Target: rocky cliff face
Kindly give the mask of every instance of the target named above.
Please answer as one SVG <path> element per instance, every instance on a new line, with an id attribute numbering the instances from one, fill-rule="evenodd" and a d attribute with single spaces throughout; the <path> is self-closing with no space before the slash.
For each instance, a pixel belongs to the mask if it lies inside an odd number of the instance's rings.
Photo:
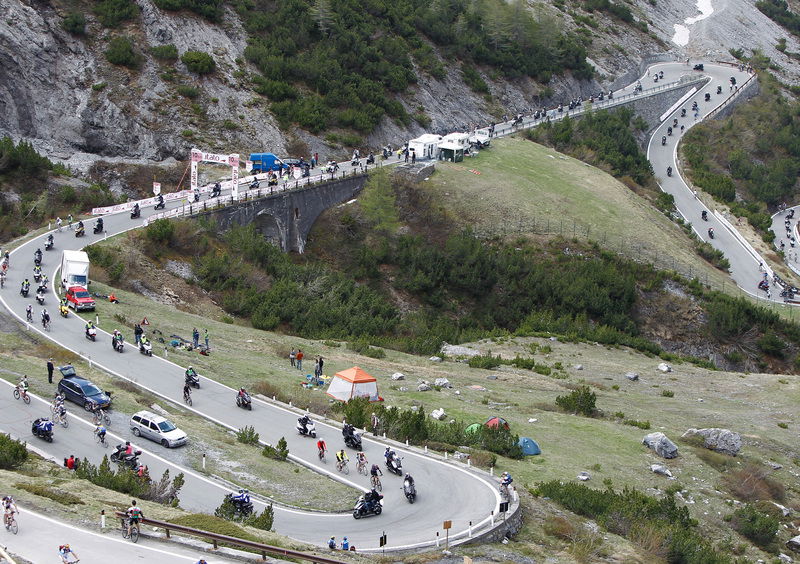
<path id="1" fill-rule="evenodd" d="M 304 131 L 282 132 L 267 109 L 269 101 L 250 90 L 249 74 L 254 72 L 243 59 L 247 38 L 237 15 L 227 8 L 223 22 L 217 26 L 193 15 L 166 13 L 155 7 L 151 0 L 137 0 L 141 15 L 120 30 L 108 31 L 88 15 L 87 36 L 79 39 L 61 28 L 67 9 L 61 0 L 4 0 L 0 5 L 0 134 L 31 140 L 40 151 L 81 171 L 97 160 L 131 163 L 185 161 L 192 146 L 219 152 L 271 151 L 282 154 L 298 152 L 297 146 L 329 156 L 336 149 Z M 527 80 L 506 82 L 481 71 L 493 94 L 490 101 L 470 90 L 461 79 L 457 64 L 448 65 L 448 74 L 442 81 L 420 74 L 419 82 L 403 95 L 402 101 L 411 114 L 423 109 L 431 119 L 431 126 L 402 128 L 387 118 L 364 142 L 373 147 L 400 143 L 424 130 L 445 132 L 491 121 L 500 115 L 593 93 L 637 65 L 642 55 L 669 49 L 671 27 L 696 11 L 692 0 L 665 3 L 640 2 L 635 15 L 648 22 L 655 33 L 645 34 L 598 13 L 591 15 L 601 25 L 592 32 L 591 57 L 599 75 L 595 83 L 577 82 L 568 76 L 556 77 L 546 87 Z M 173 43 L 180 53 L 193 49 L 213 54 L 218 70 L 205 79 L 190 73 L 180 61 L 167 64 L 149 56 L 149 47 Z M 131 36 L 144 61 L 137 71 L 110 64 L 103 53 L 114 35 Z M 725 8 L 692 29 L 690 43 L 684 50 L 672 44 L 681 57 L 687 50 L 697 57 L 705 44 L 699 37 L 715 21 L 725 22 L 727 14 L 739 13 L 729 5 L 747 4 L 742 0 L 724 0 Z M 571 16 L 550 6 L 536 6 L 559 25 L 571 30 L 578 26 Z M 779 33 L 768 19 L 749 13 L 750 19 L 766 20 L 772 36 Z M 180 94 L 179 87 L 194 87 L 197 93 L 195 98 Z"/>

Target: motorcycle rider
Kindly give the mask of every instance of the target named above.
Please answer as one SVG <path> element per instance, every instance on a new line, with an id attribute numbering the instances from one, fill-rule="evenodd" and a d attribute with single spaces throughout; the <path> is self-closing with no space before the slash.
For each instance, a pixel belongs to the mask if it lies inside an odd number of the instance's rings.
<path id="1" fill-rule="evenodd" d="M 52 432 L 53 424 L 48 418 L 44 417 L 45 418 L 38 418 L 34 421 L 34 425 L 37 430 L 42 433 L 47 433 Z"/>
<path id="2" fill-rule="evenodd" d="M 713 227 L 711 227 L 708 229 L 708 233 L 709 237 L 714 238 L 714 231 Z"/>
<path id="3" fill-rule="evenodd" d="M 305 414 L 299 418 L 298 417 L 298 422 L 301 426 L 303 435 L 308 433 L 308 425 L 309 425 L 311 421 L 308 415 L 306 414 Z"/>
<path id="4" fill-rule="evenodd" d="M 701 212 L 701 216 L 703 220 L 707 220 L 707 212 L 708 211 L 704 210 Z"/>
<path id="5" fill-rule="evenodd" d="M 250 503 L 250 498 L 249 493 L 247 489 L 239 489 L 238 494 L 233 496 L 232 501 L 237 505 L 241 507 Z"/>
<path id="6" fill-rule="evenodd" d="M 136 202 L 133 207 L 132 212 L 133 217 L 138 217 L 140 214 L 140 207 L 138 202 Z"/>
<path id="7" fill-rule="evenodd" d="M 353 425 L 348 423 L 344 423 L 342 431 L 343 437 L 344 437 L 346 442 L 348 438 L 352 438 L 354 437 L 355 429 Z"/>
<path id="8" fill-rule="evenodd" d="M 54 242 L 54 238 L 52 233 L 50 233 L 47 238 L 46 247 L 52 247 Z"/>
<path id="9" fill-rule="evenodd" d="M 145 346 L 150 344 L 148 339 L 146 335 L 142 334 L 140 338 L 140 349 L 144 350 Z"/>
<path id="10" fill-rule="evenodd" d="M 189 380 L 194 380 L 198 379 L 198 376 L 192 366 L 189 366 L 186 371 L 185 374 L 185 378 Z"/>
<path id="11" fill-rule="evenodd" d="M 114 350 L 118 350 L 119 347 L 124 341 L 122 334 L 117 330 L 116 329 L 113 331 L 112 338 L 112 346 Z"/>
<path id="12" fill-rule="evenodd" d="M 42 252 L 40 248 L 37 248 L 37 249 L 34 254 L 34 260 L 37 265 L 42 262 Z"/>
<path id="13" fill-rule="evenodd" d="M 85 229 L 82 220 L 80 220 L 77 225 L 76 230 L 78 232 L 79 232 L 83 233 Z"/>
<path id="14" fill-rule="evenodd" d="M 88 320 L 85 325 L 85 331 L 86 335 L 89 335 L 90 331 L 91 330 L 95 329 L 94 324 L 91 320 Z"/>
<path id="15" fill-rule="evenodd" d="M 414 488 L 414 480 L 410 473 L 406 473 L 404 478 L 404 482 L 408 483 L 410 487 Z"/>
<path id="16" fill-rule="evenodd" d="M 368 511 L 373 511 L 374 505 L 380 502 L 381 496 L 374 488 L 368 492 L 364 494 L 364 500 L 367 505 Z"/>
<path id="17" fill-rule="evenodd" d="M 22 282 L 21 286 L 21 290 L 20 293 L 22 294 L 26 294 L 29 290 L 30 286 L 30 282 L 27 278 Z"/>
<path id="18" fill-rule="evenodd" d="M 98 233 L 103 231 L 104 224 L 102 218 L 98 218 L 95 225 L 94 229 L 94 233 Z"/>

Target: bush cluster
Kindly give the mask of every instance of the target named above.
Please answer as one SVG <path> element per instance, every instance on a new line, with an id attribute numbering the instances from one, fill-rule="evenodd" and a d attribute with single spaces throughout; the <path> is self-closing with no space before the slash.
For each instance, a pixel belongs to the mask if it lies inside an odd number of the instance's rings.
<path id="1" fill-rule="evenodd" d="M 272 503 L 266 506 L 264 510 L 259 514 L 254 512 L 247 516 L 242 515 L 236 511 L 236 507 L 230 497 L 226 496 L 220 506 L 216 508 L 214 514 L 216 517 L 230 521 L 237 521 L 245 525 L 268 531 L 272 529 L 274 518 L 274 512 Z"/>
<path id="2" fill-rule="evenodd" d="M 237 431 L 236 434 L 237 441 L 244 444 L 248 444 L 253 445 L 258 444 L 259 440 L 259 433 L 256 432 L 253 426 L 245 426 Z"/>
<path id="3" fill-rule="evenodd" d="M 111 39 L 108 47 L 105 52 L 105 56 L 110 63 L 127 67 L 132 69 L 136 69 L 140 66 L 142 59 L 140 55 L 135 52 L 132 40 L 128 37 L 118 36 Z"/>
<path id="4" fill-rule="evenodd" d="M 117 28 L 124 22 L 136 18 L 139 14 L 139 7 L 134 0 L 101 0 L 94 5 L 94 13 L 104 27 L 111 28 Z"/>
<path id="5" fill-rule="evenodd" d="M 588 417 L 592 417 L 597 413 L 596 404 L 596 394 L 587 386 L 581 386 L 567 395 L 557 396 L 555 402 L 560 408 L 567 412 L 580 414 Z"/>
<path id="6" fill-rule="evenodd" d="M 219 22 L 223 16 L 222 4 L 222 0 L 155 0 L 155 5 L 164 10 L 171 11 L 189 10 L 199 15 L 212 22 Z"/>
<path id="7" fill-rule="evenodd" d="M 185 481 L 184 474 L 180 473 L 174 478 L 170 480 L 170 475 L 167 469 L 159 481 L 153 481 L 147 472 L 143 477 L 139 477 L 133 470 L 121 467 L 117 471 L 112 468 L 107 456 L 104 456 L 99 466 L 92 465 L 85 457 L 75 470 L 75 474 L 78 478 L 85 479 L 96 485 L 139 498 L 159 503 L 177 506 L 178 502 L 178 494 Z"/>
<path id="8" fill-rule="evenodd" d="M 552 481 L 537 485 L 533 493 L 538 496 L 549 498 L 572 512 L 593 519 L 600 525 L 613 533 L 634 539 L 638 538 L 644 527 L 661 532 L 656 539 L 657 544 L 646 547 L 654 552 L 667 555 L 667 561 L 688 564 L 730 564 L 729 558 L 719 553 L 696 528 L 697 522 L 691 518 L 687 507 L 678 505 L 670 489 L 663 498 L 659 499 L 629 488 L 617 492 L 610 488 L 606 490 L 595 490 L 581 484 Z"/>
<path id="9" fill-rule="evenodd" d="M 758 510 L 751 503 L 737 509 L 733 514 L 732 521 L 732 525 L 734 529 L 760 547 L 766 548 L 775 542 L 776 536 L 780 523 L 778 518 Z"/>
<path id="10" fill-rule="evenodd" d="M 181 60 L 187 67 L 189 71 L 198 74 L 208 74 L 213 72 L 216 68 L 216 64 L 212 56 L 207 53 L 200 51 L 190 51 L 185 52 L 181 57 Z"/>
<path id="11" fill-rule="evenodd" d="M 11 438 L 9 434 L 0 434 L 0 469 L 7 470 L 12 470 L 18 468 L 27 460 L 28 454 L 25 443 Z"/>
<path id="12" fill-rule="evenodd" d="M 370 421 L 371 414 L 375 413 L 380 420 L 379 431 L 396 440 L 416 445 L 426 444 L 430 447 L 445 450 L 456 450 L 459 446 L 465 445 L 486 453 L 477 455 L 482 464 L 488 464 L 492 459 L 488 452 L 516 459 L 522 458 L 522 451 L 518 443 L 520 437 L 501 427 L 495 428 L 480 426 L 475 432 L 467 432 L 465 423 L 461 421 L 454 421 L 450 423 L 440 423 L 426 416 L 423 407 L 413 410 L 372 404 L 364 398 L 355 398 L 349 401 L 335 404 L 333 408 L 344 414 L 346 421 L 360 428 L 366 428 Z"/>
<path id="13" fill-rule="evenodd" d="M 68 32 L 74 35 L 82 36 L 86 35 L 86 20 L 84 15 L 79 12 L 69 12 L 62 22 L 62 27 Z"/>
<path id="14" fill-rule="evenodd" d="M 177 60 L 178 56 L 178 52 L 177 47 L 173 44 L 166 44 L 163 45 L 151 47 L 150 51 L 155 58 L 167 61 L 173 61 Z"/>

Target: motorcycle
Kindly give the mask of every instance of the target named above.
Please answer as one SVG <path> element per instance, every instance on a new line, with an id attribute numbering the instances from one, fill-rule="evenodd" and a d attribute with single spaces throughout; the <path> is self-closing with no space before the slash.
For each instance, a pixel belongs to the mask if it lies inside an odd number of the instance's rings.
<path id="1" fill-rule="evenodd" d="M 155 204 L 154 209 L 154 210 L 165 209 L 165 201 L 162 199 Z"/>
<path id="2" fill-rule="evenodd" d="M 44 429 L 40 427 L 40 423 L 44 421 L 43 419 L 36 419 L 32 424 L 32 434 L 40 438 L 49 442 L 53 442 L 53 437 L 52 424 L 51 422 L 48 429 Z"/>
<path id="3" fill-rule="evenodd" d="M 125 445 L 121 444 L 117 444 L 114 451 L 109 457 L 110 461 L 116 463 L 125 465 L 132 469 L 136 469 L 138 466 L 138 457 L 142 454 L 142 450 L 136 450 L 131 454 L 125 454 Z"/>
<path id="4" fill-rule="evenodd" d="M 721 94 L 722 92 L 722 86 L 718 86 L 717 89 L 717 94 Z"/>
<path id="5" fill-rule="evenodd" d="M 667 176 L 670 177 L 672 176 L 672 168 L 673 167 L 669 166 L 667 168 Z"/>
<path id="6" fill-rule="evenodd" d="M 401 458 L 395 455 L 390 458 L 386 460 L 386 466 L 389 471 L 399 476 L 402 475 L 402 465 Z"/>
<path id="7" fill-rule="evenodd" d="M 316 439 L 316 432 L 315 423 L 309 420 L 305 427 L 300 422 L 300 417 L 296 426 L 296 428 L 301 436 L 309 436 Z"/>
<path id="8" fill-rule="evenodd" d="M 706 210 L 703 210 L 701 213 L 701 217 L 703 221 L 708 221 L 708 215 Z"/>
<path id="9" fill-rule="evenodd" d="M 96 234 L 103 232 L 103 224 L 102 220 L 98 220 L 95 225 L 93 229 L 93 233 Z"/>
<path id="10" fill-rule="evenodd" d="M 666 136 L 662 136 L 662 138 L 661 142 L 662 146 L 665 146 L 667 141 Z"/>
<path id="11" fill-rule="evenodd" d="M 361 434 L 354 431 L 352 427 L 345 427 L 343 430 L 343 436 L 346 447 L 352 448 L 359 451 L 362 450 L 362 443 Z"/>
<path id="12" fill-rule="evenodd" d="M 37 291 L 35 298 L 37 302 L 39 305 L 43 305 L 45 301 L 45 295 L 42 291 Z"/>
<path id="13" fill-rule="evenodd" d="M 714 232 L 713 228 L 709 228 L 708 231 L 708 236 L 712 239 L 714 239 Z"/>
<path id="14" fill-rule="evenodd" d="M 41 278 L 41 273 L 39 272 L 34 271 L 33 277 L 35 282 L 40 282 Z"/>
<path id="15" fill-rule="evenodd" d="M 236 399 L 236 405 L 244 409 L 252 410 L 252 407 L 250 395 L 248 394 L 241 395 L 237 394 Z"/>
<path id="16" fill-rule="evenodd" d="M 681 117 L 685 117 L 686 115 L 686 109 L 684 108 L 682 108 L 681 113 Z"/>
<path id="17" fill-rule="evenodd" d="M 90 340 L 94 342 L 96 339 L 96 330 L 95 326 L 90 328 L 86 328 L 85 331 L 85 337 Z"/>
<path id="18" fill-rule="evenodd" d="M 124 341 L 115 337 L 112 337 L 112 347 L 116 352 L 121 353 L 124 351 Z"/>
<path id="19" fill-rule="evenodd" d="M 59 312 L 62 317 L 67 318 L 69 315 L 69 311 L 68 307 L 63 304 L 59 306 Z"/>
<path id="20" fill-rule="evenodd" d="M 190 386 L 194 387 L 198 389 L 200 388 L 200 383 L 198 375 L 188 374 L 185 377 L 185 383 Z"/>
<path id="21" fill-rule="evenodd" d="M 704 65 L 702 64 L 695 64 L 693 68 L 693 70 L 699 71 L 703 71 L 704 69 Z"/>
<path id="22" fill-rule="evenodd" d="M 369 165 L 374 164 L 375 160 L 374 154 L 370 153 L 367 158 L 366 160 L 366 164 Z"/>
<path id="23" fill-rule="evenodd" d="M 141 212 L 140 208 L 137 204 L 132 210 L 130 214 L 130 219 L 136 219 L 140 217 Z"/>
<path id="24" fill-rule="evenodd" d="M 404 494 L 409 503 L 414 503 L 416 496 L 416 491 L 414 483 L 405 478 L 403 484 L 403 488 Z"/>
<path id="25" fill-rule="evenodd" d="M 672 127 L 671 126 L 667 128 L 667 132 L 668 136 L 671 136 L 673 131 Z"/>
<path id="26" fill-rule="evenodd" d="M 81 237 L 85 235 L 85 229 L 83 226 L 79 226 L 75 231 L 75 237 Z"/>
<path id="27" fill-rule="evenodd" d="M 24 286 L 23 286 L 20 291 L 20 293 L 23 297 L 27 298 L 28 297 L 29 289 L 28 287 Z"/>
<path id="28" fill-rule="evenodd" d="M 704 97 L 706 102 L 709 102 L 711 97 L 710 93 L 705 93 L 705 97 Z"/>
<path id="29" fill-rule="evenodd" d="M 34 262 L 35 266 L 41 266 L 42 260 L 42 253 L 37 251 L 34 256 Z"/>
<path id="30" fill-rule="evenodd" d="M 147 356 L 152 356 L 152 346 L 149 342 L 147 343 L 140 341 L 139 348 L 139 352 Z"/>
<path id="31" fill-rule="evenodd" d="M 233 494 L 228 493 L 230 494 L 226 494 L 225 499 L 229 501 L 234 507 L 236 513 L 240 515 L 245 517 L 249 515 L 253 512 L 254 508 L 252 502 L 238 499 L 235 499 Z"/>
<path id="32" fill-rule="evenodd" d="M 383 498 L 383 494 L 378 494 L 378 500 L 366 502 L 365 495 L 359 497 L 353 509 L 353 517 L 358 520 L 362 517 L 373 515 L 380 515 L 382 511 Z"/>
<path id="33" fill-rule="evenodd" d="M 47 239 L 44 245 L 45 251 L 53 249 L 54 243 L 52 239 Z"/>

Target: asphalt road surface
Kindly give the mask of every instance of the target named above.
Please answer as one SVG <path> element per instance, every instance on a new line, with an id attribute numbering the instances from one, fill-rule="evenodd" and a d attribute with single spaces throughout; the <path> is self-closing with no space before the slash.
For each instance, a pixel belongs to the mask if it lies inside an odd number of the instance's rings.
<path id="1" fill-rule="evenodd" d="M 69 544 L 71 549 L 78 555 L 83 563 L 106 563 L 114 560 L 127 562 L 145 562 L 149 564 L 160 564 L 195 563 L 202 557 L 210 564 L 217 564 L 234 561 L 174 543 L 169 545 L 154 543 L 143 538 L 136 544 L 123 538 L 116 528 L 118 522 L 111 518 L 107 524 L 110 528 L 106 534 L 84 530 L 20 506 L 21 514 L 16 517 L 19 527 L 18 535 L 14 535 L 7 531 L 0 529 L 0 543 L 15 555 L 37 564 L 62 563 L 57 548 L 64 544 Z"/>
<path id="2" fill-rule="evenodd" d="M 490 512 L 497 512 L 500 499 L 495 483 L 456 464 L 445 463 L 407 450 L 401 453 L 404 470 L 413 474 L 417 485 L 418 499 L 411 505 L 403 497 L 400 477 L 385 473 L 383 478 L 384 510 L 382 515 L 356 520 L 349 514 L 327 514 L 276 507 L 274 529 L 285 536 L 321 545 L 332 535 L 348 537 L 359 550 L 377 548 L 380 536 L 386 531 L 388 542 L 387 549 L 430 544 L 446 519 L 452 521 L 451 538 L 467 535 L 470 521 L 476 530 L 490 521 Z M 162 358 L 142 356 L 133 346 L 132 327 L 118 327 L 129 341 L 122 355 L 112 350 L 109 334 L 99 329 L 96 343 L 84 338 L 83 320 L 73 314 L 65 319 L 58 315 L 58 298 L 53 291 L 49 292 L 44 305 L 51 314 L 51 330 L 44 333 L 39 322 L 40 307 L 34 300 L 32 291 L 26 299 L 18 291 L 25 276 L 32 281 L 33 255 L 37 248 L 44 248 L 43 236 L 22 245 L 12 253 L 6 286 L 0 293 L 0 301 L 23 322 L 27 304 L 33 304 L 35 312 L 33 330 L 91 361 L 110 373 L 133 382 L 160 396 L 181 405 L 184 369 Z M 231 429 L 252 425 L 264 441 L 274 444 L 284 435 L 291 453 L 300 463 L 342 480 L 331 462 L 319 464 L 314 440 L 299 436 L 295 430 L 297 413 L 256 399 L 250 412 L 235 406 L 235 390 L 215 382 L 212 374 L 201 374 L 202 388 L 193 392 L 193 411 Z M 105 237 L 91 233 L 95 221 L 86 221 L 86 236 L 77 239 L 68 228 L 56 233 L 54 250 L 44 251 L 42 268 L 51 280 L 56 280 L 63 250 L 80 248 Z M 79 456 L 99 450 L 88 428 L 77 431 L 78 425 L 65 430 L 57 428 L 54 446 L 36 445 L 43 448 L 61 445 L 55 456 L 62 458 L 74 453 Z M 224 491 L 210 489 L 198 479 L 197 485 L 189 485 L 189 471 L 181 497 L 181 506 L 195 510 L 212 511 L 221 501 Z M 141 226 L 142 220 L 153 213 L 152 207 L 142 208 L 142 219 L 131 220 L 128 212 L 104 216 L 105 229 L 108 236 Z M 18 420 L 12 432 L 37 443 L 41 441 L 30 436 L 30 420 L 49 413 L 48 407 L 32 402 L 28 416 Z M 343 445 L 340 428 L 316 420 L 318 432 L 332 450 Z M 370 462 L 378 462 L 383 467 L 383 444 L 365 436 L 364 450 Z M 151 475 L 158 476 L 168 464 L 145 454 L 141 460 L 150 467 Z M 368 478 L 357 474 L 353 468 L 344 481 L 364 490 L 369 484 Z M 14 400 L 8 391 L 0 395 L 0 406 Z M 168 202 L 167 209 L 181 205 Z M 348 449 L 352 460 L 355 453 Z"/>

